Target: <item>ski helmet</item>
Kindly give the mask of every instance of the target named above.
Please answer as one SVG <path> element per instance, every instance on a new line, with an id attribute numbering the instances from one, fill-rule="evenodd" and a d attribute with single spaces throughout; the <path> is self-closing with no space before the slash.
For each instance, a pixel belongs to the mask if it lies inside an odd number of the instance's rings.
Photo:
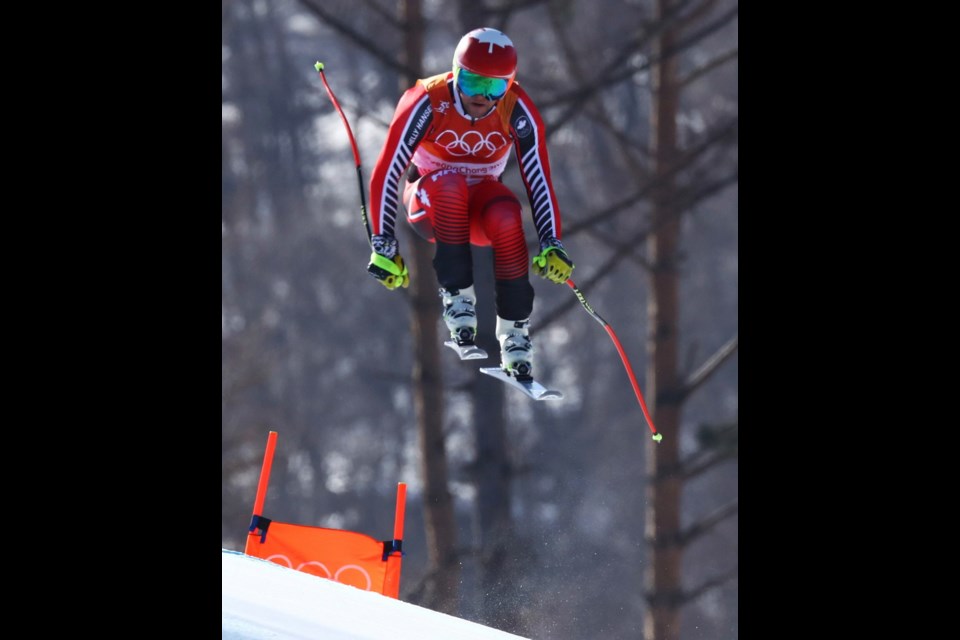
<path id="1" fill-rule="evenodd" d="M 492 28 L 478 28 L 463 36 L 455 49 L 453 60 L 453 70 L 458 89 L 469 95 L 483 95 L 491 99 L 498 99 L 504 95 L 515 78 L 517 65 L 517 57 L 516 50 L 511 40 L 500 31 Z"/>

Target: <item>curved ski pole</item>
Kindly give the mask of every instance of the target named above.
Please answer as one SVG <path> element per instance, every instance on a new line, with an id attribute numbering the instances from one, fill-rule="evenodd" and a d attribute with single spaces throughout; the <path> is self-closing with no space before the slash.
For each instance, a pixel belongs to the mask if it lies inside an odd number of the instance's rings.
<path id="1" fill-rule="evenodd" d="M 583 295 L 571 279 L 567 279 L 566 283 L 574 292 L 583 307 L 596 321 L 602 325 L 614 343 L 620 356 L 649 427 L 653 434 L 652 439 L 659 443 L 662 439 L 662 435 L 657 432 L 652 419 L 649 413 L 642 394 L 631 366 L 622 346 L 611 326 L 600 316 L 593 310 Z"/>
<path id="2" fill-rule="evenodd" d="M 361 215 L 367 235 L 368 241 L 372 246 L 372 232 L 366 210 L 365 193 L 360 156 L 357 145 L 348 121 L 327 81 L 324 71 L 324 63 L 317 61 L 314 66 L 315 70 L 319 73 L 322 81 L 327 93 L 340 116 L 346 128 L 352 148 L 356 166 L 360 193 L 361 207 Z"/>

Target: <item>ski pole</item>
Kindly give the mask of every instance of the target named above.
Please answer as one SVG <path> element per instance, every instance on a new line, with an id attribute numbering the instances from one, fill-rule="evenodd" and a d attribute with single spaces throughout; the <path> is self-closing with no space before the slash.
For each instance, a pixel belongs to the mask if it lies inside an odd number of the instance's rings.
<path id="1" fill-rule="evenodd" d="M 599 315 L 593 310 L 583 295 L 571 279 L 567 279 L 566 283 L 574 292 L 583 307 L 595 320 L 601 324 L 611 338 L 615 345 L 620 356 L 649 427 L 653 434 L 652 439 L 659 443 L 662 439 L 662 435 L 657 432 L 652 419 L 649 413 L 642 394 L 631 366 L 623 348 L 612 327 Z"/>
<path id="2" fill-rule="evenodd" d="M 346 128 L 352 148 L 357 171 L 361 205 L 361 216 L 366 230 L 368 241 L 372 246 L 372 232 L 366 210 L 365 193 L 360 156 L 357 145 L 348 121 L 340 105 L 328 83 L 324 71 L 324 63 L 317 61 L 314 67 L 320 76 L 327 93 L 340 116 Z"/>

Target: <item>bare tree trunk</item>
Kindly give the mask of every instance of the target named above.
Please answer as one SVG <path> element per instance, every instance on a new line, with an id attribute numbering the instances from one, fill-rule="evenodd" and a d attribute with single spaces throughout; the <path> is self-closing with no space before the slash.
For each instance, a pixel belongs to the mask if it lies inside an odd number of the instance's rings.
<path id="1" fill-rule="evenodd" d="M 438 305 L 429 245 L 415 240 L 407 253 L 412 259 L 412 327 L 416 354 L 413 373 L 415 412 L 417 419 L 423 478 L 425 490 L 424 501 L 428 559 L 428 572 L 423 607 L 454 615 L 458 610 L 460 571 L 456 551 L 457 537 L 452 498 L 448 489 L 448 470 L 443 427 L 445 407 L 440 367 L 439 340 L 437 329 Z"/>
<path id="2" fill-rule="evenodd" d="M 520 612 L 523 606 L 516 584 L 517 561 L 509 553 L 516 543 L 514 525 L 511 515 L 511 484 L 513 471 L 508 452 L 509 446 L 506 431 L 506 418 L 503 384 L 477 378 L 473 416 L 476 454 L 473 477 L 476 488 L 477 538 L 480 558 L 479 575 L 481 599 L 481 622 L 506 632 L 526 636 Z M 478 299 L 478 345 L 490 354 L 490 361 L 483 366 L 495 366 L 499 360 L 499 344 L 495 336 L 495 281 L 492 249 L 473 247 L 475 284 Z M 500 594 L 495 599 L 488 594 Z"/>
<path id="3" fill-rule="evenodd" d="M 678 640 L 680 636 L 680 607 L 682 603 L 680 517 L 680 500 L 682 484 L 678 466 L 679 462 L 681 381 L 678 377 L 678 328 L 679 324 L 677 250 L 680 233 L 680 216 L 673 210 L 676 185 L 671 172 L 677 155 L 676 121 L 679 88 L 676 83 L 676 60 L 670 53 L 675 37 L 674 30 L 669 27 L 663 31 L 654 48 L 655 58 L 667 53 L 653 68 L 652 155 L 654 161 L 653 230 L 648 239 L 649 260 L 651 264 L 648 315 L 648 360 L 647 383 L 654 422 L 665 437 L 657 444 L 647 443 L 647 469 L 651 480 L 647 486 L 646 530 L 649 547 L 646 580 L 648 611 L 644 624 L 644 640 Z M 669 11 L 670 0 L 657 0 L 658 17 L 662 19 Z"/>
<path id="4" fill-rule="evenodd" d="M 448 470 L 443 425 L 445 412 L 437 327 L 439 307 L 436 280 L 432 264 L 432 246 L 411 234 L 405 253 L 411 261 L 412 328 L 414 351 L 413 391 L 425 490 L 424 503 L 427 542 L 428 564 L 423 606 L 452 615 L 457 614 L 459 603 L 460 567 L 456 551 L 457 539 L 453 503 L 448 487 Z M 405 37 L 405 61 L 408 68 L 421 70 L 423 51 L 423 24 L 420 0 L 403 0 L 401 4 L 401 18 L 408 27 Z M 418 71 L 417 77 L 401 76 L 401 91 L 411 86 L 422 73 Z"/>

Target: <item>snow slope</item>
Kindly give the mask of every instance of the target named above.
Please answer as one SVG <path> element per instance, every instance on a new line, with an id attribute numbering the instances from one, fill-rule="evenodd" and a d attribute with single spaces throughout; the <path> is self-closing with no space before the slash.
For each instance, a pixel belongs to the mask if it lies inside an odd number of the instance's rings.
<path id="1" fill-rule="evenodd" d="M 222 640 L 524 640 L 518 636 L 371 592 L 291 569 L 235 551 L 222 549 Z"/>

